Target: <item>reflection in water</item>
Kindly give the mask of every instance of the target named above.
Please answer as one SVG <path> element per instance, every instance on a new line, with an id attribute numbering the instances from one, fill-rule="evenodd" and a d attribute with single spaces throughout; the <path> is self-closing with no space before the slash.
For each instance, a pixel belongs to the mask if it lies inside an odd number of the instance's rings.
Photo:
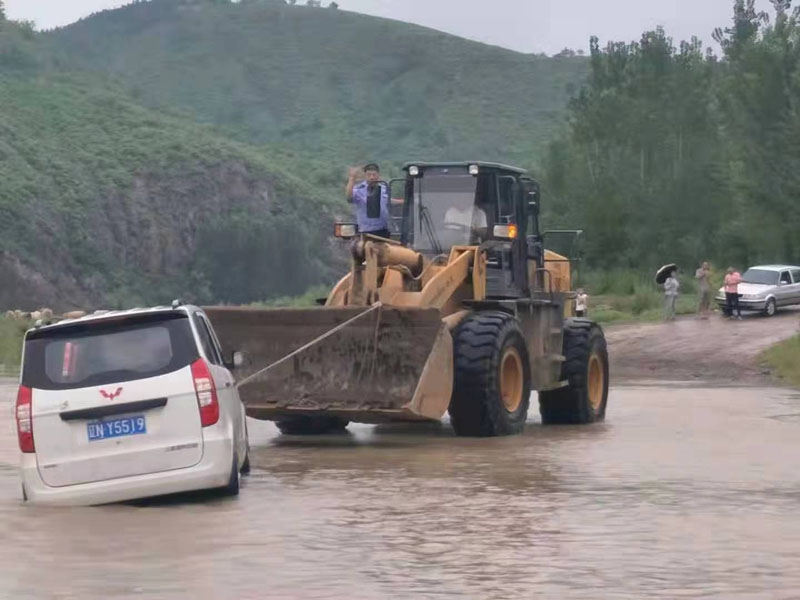
<path id="1" fill-rule="evenodd" d="M 352 426 L 347 434 L 317 438 L 281 437 L 272 424 L 250 421 L 253 471 L 237 500 L 202 494 L 98 508 L 46 509 L 23 506 L 19 501 L 14 431 L 10 421 L 13 393 L 0 389 L 3 426 L 0 436 L 0 597 L 115 597 L 288 598 L 553 597 L 558 598 L 791 597 L 800 586 L 800 474 L 797 470 L 800 398 L 785 390 L 734 390 L 651 386 L 615 389 L 607 423 L 589 427 L 542 427 L 533 416 L 525 436 L 500 439 L 456 439 L 448 426 Z"/>

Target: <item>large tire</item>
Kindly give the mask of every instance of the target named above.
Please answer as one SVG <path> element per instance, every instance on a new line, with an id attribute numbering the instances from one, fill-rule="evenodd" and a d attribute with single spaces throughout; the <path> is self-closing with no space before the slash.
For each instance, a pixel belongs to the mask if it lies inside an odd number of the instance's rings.
<path id="1" fill-rule="evenodd" d="M 502 312 L 491 311 L 478 313 L 466 317 L 454 331 L 454 389 L 449 408 L 452 425 L 457 435 L 486 437 L 519 434 L 524 430 L 530 399 L 530 369 L 527 348 L 519 323 L 513 316 Z"/>
<path id="2" fill-rule="evenodd" d="M 539 392 L 540 412 L 543 424 L 585 424 L 604 420 L 608 398 L 609 376 L 609 367 L 607 347 L 602 328 L 586 319 L 568 319 L 565 323 L 563 353 L 566 359 L 562 367 L 561 378 L 568 382 L 568 386 L 553 391 Z"/>
<path id="3" fill-rule="evenodd" d="M 344 432 L 350 421 L 337 417 L 325 417 L 291 416 L 276 422 L 276 425 L 283 435 L 322 435 L 331 433 Z"/>

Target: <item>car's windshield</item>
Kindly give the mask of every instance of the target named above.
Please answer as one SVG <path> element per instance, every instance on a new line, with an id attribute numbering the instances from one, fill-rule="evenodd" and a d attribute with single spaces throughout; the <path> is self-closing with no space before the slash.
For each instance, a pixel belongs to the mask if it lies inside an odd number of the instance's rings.
<path id="1" fill-rule="evenodd" d="M 161 375 L 185 367 L 198 357 L 187 315 L 180 313 L 144 315 L 119 321 L 107 320 L 91 321 L 29 333 L 25 346 L 22 382 L 29 387 L 43 389 L 69 389 L 109 384 Z"/>
<path id="2" fill-rule="evenodd" d="M 414 237 L 414 248 L 423 253 L 435 255 L 448 252 L 451 247 L 458 245 L 471 245 L 486 240 L 491 211 L 483 200 L 484 195 L 479 192 L 485 187 L 480 178 L 470 175 L 465 171 L 441 169 L 440 171 L 427 171 L 424 176 L 415 180 L 412 213 Z"/>
<path id="3" fill-rule="evenodd" d="M 779 281 L 779 273 L 775 271 L 771 271 L 760 269 L 749 269 L 744 274 L 742 278 L 742 282 L 756 284 L 777 285 Z"/>

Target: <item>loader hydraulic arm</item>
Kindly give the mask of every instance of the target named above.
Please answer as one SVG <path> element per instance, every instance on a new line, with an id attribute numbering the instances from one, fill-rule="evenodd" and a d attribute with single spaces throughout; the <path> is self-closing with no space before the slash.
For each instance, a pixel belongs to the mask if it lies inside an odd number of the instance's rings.
<path id="1" fill-rule="evenodd" d="M 328 301 L 328 305 L 368 306 L 378 301 L 388 306 L 430 308 L 439 310 L 445 316 L 460 308 L 460 300 L 484 300 L 486 293 L 486 257 L 484 249 L 476 246 L 457 246 L 452 248 L 446 262 L 441 259 L 427 262 L 420 253 L 392 242 L 365 236 L 352 245 L 352 262 L 350 274 L 337 285 Z"/>

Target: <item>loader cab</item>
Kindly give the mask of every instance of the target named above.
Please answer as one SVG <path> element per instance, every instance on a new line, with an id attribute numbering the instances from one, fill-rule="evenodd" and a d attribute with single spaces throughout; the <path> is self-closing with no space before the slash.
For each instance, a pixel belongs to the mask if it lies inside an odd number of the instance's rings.
<path id="1" fill-rule="evenodd" d="M 529 273 L 543 266 L 544 257 L 538 223 L 539 201 L 539 185 L 522 170 L 497 163 L 468 162 L 464 163 L 410 163 L 404 166 L 406 174 L 402 224 L 400 237 L 403 244 L 411 247 L 431 259 L 448 254 L 453 247 L 483 245 L 487 250 L 487 294 L 497 298 L 520 298 L 530 295 L 531 287 Z M 534 270 L 529 267 L 531 260 L 535 265 Z"/>

